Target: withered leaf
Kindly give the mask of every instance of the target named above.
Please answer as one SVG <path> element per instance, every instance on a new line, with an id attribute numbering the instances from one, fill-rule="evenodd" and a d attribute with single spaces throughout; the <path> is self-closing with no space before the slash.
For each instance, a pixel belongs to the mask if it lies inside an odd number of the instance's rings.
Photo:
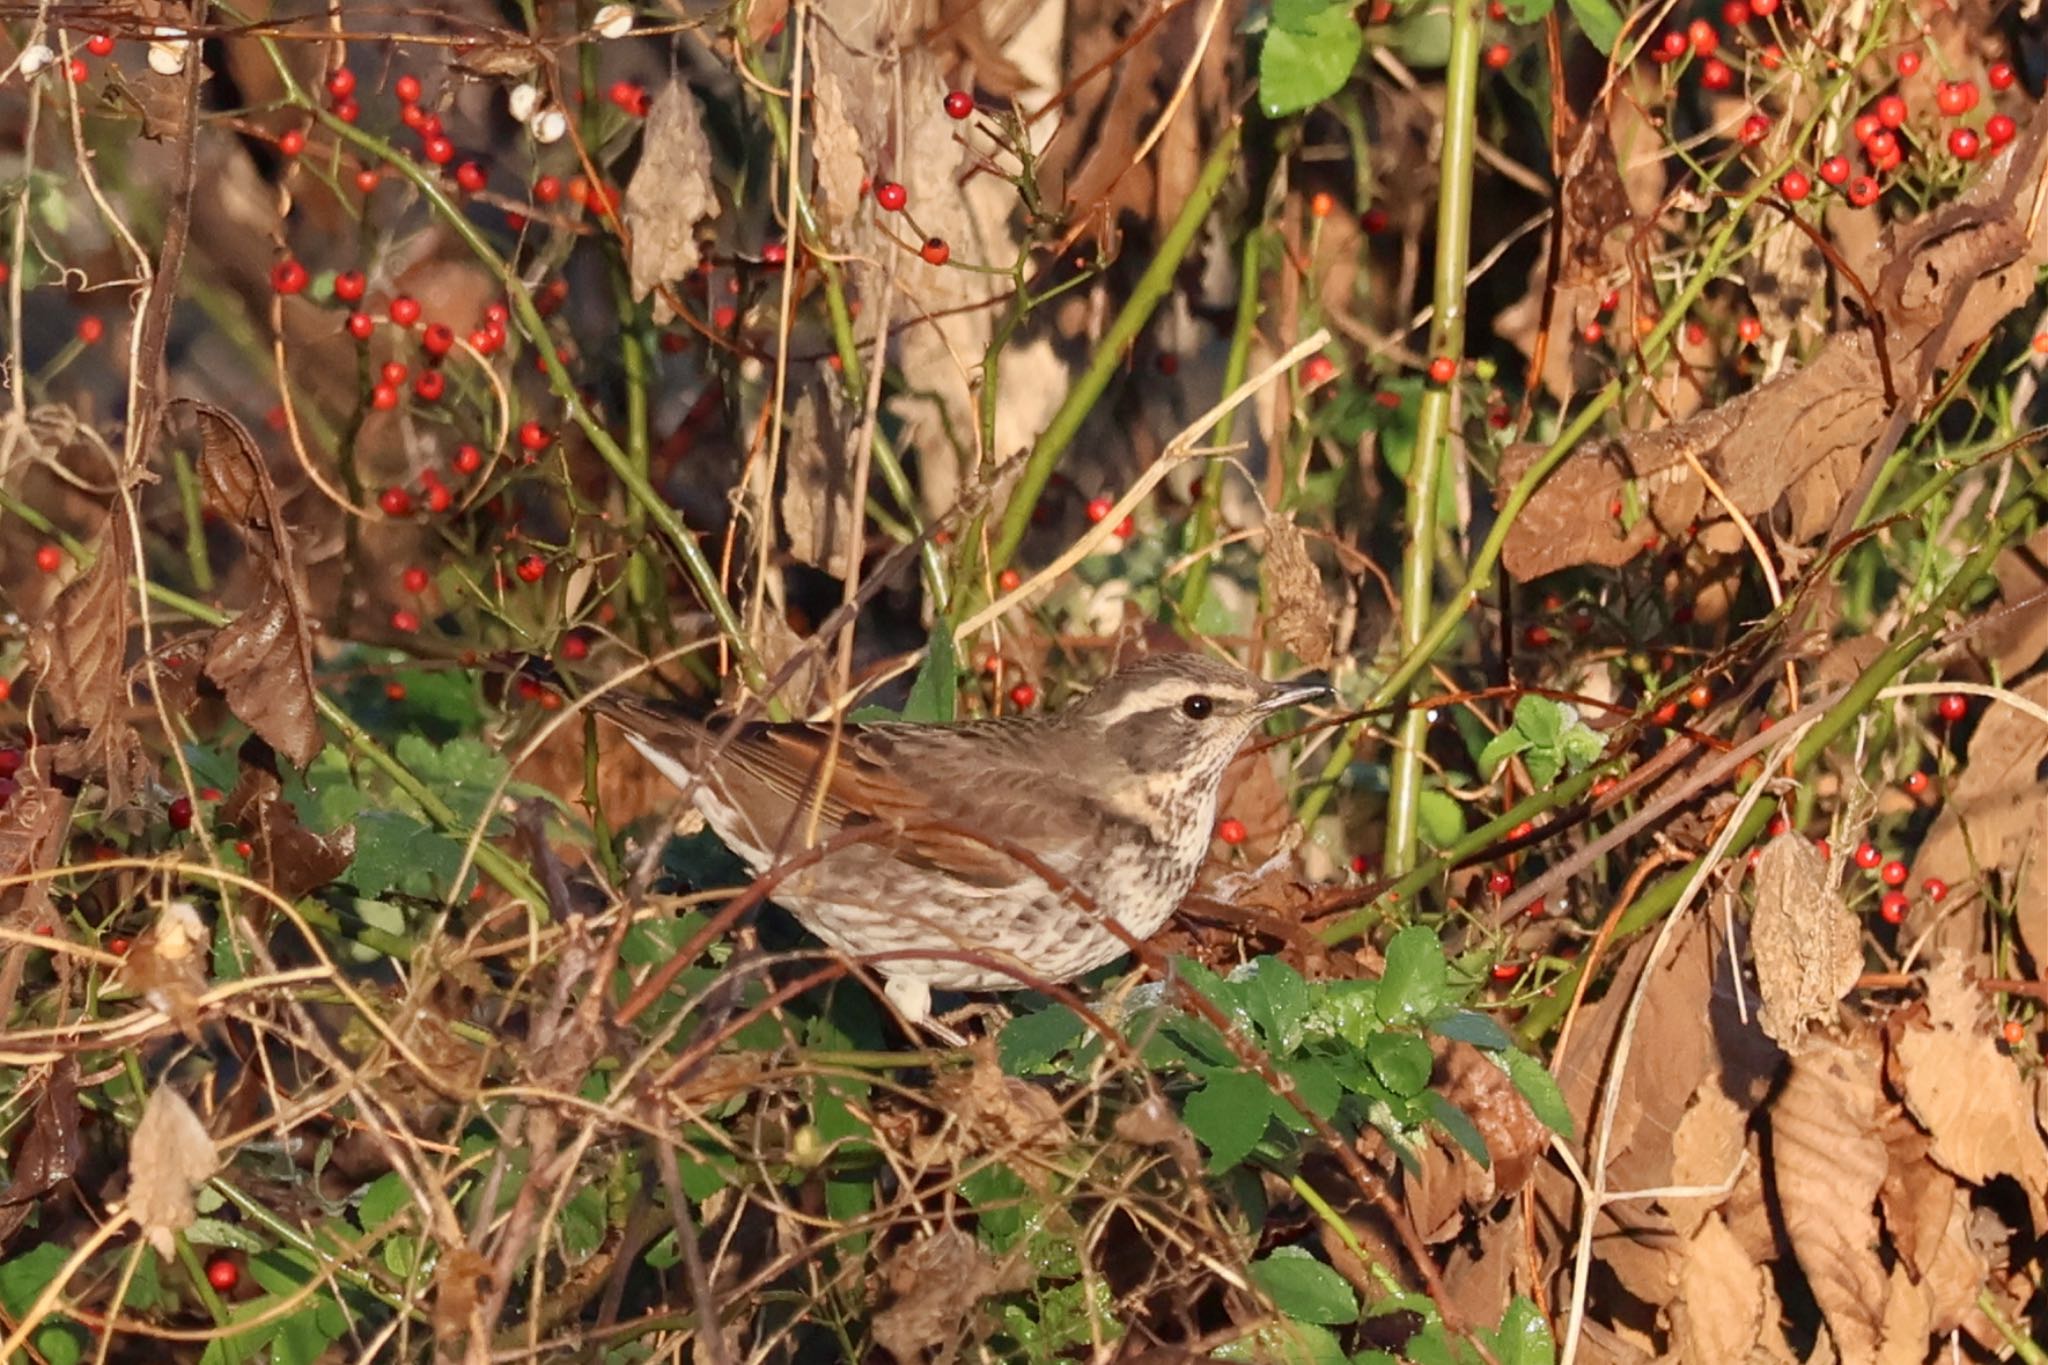
<path id="1" fill-rule="evenodd" d="M 66 1057 L 57 1062 L 36 1093 L 31 1122 L 12 1153 L 11 1179 L 0 1193 L 0 1207 L 17 1205 L 38 1199 L 75 1174 L 84 1149 L 79 1130 L 81 1111 L 77 1096 L 77 1066 L 74 1058 Z"/>
<path id="2" fill-rule="evenodd" d="M 184 1035 L 195 1042 L 200 1041 L 198 1002 L 207 987 L 206 956 L 210 937 L 205 922 L 190 902 L 172 899 L 163 906 L 154 922 L 135 938 L 123 965 L 120 980 L 170 1017 Z"/>
<path id="3" fill-rule="evenodd" d="M 51 605 L 48 615 L 36 626 L 30 640 L 32 665 L 41 678 L 40 688 L 60 729 L 102 733 L 118 716 L 127 701 L 123 669 L 127 639 L 127 541 L 110 524 L 95 541 L 92 564 L 62 589 Z"/>
<path id="4" fill-rule="evenodd" d="M 274 484 L 252 435 L 238 419 L 220 408 L 187 399 L 179 405 L 193 410 L 201 433 L 201 452 L 197 463 L 207 507 L 245 536 L 255 534 L 268 538 L 278 554 L 288 553 Z"/>
<path id="5" fill-rule="evenodd" d="M 1760 1342 L 1767 1307 L 1775 1307 L 1766 1268 L 1755 1264 L 1721 1217 L 1710 1215 L 1684 1249 L 1678 1270 L 1679 1293 L 1673 1305 L 1674 1335 L 1681 1347 L 1679 1358 L 1690 1361 L 1743 1361 Z"/>
<path id="6" fill-rule="evenodd" d="M 1768 842 L 1757 865 L 1757 902 L 1752 924 L 1752 946 L 1762 1002 L 1758 1021 L 1769 1036 L 1791 1052 L 1802 1046 L 1809 1025 L 1831 1021 L 1837 1004 L 1853 986 L 1863 966 L 1858 925 L 1828 881 L 1826 864 L 1807 839 L 1788 833 Z"/>
<path id="7" fill-rule="evenodd" d="M 349 824 L 323 837 L 301 824 L 295 806 L 281 796 L 281 785 L 275 773 L 262 764 L 250 760 L 250 749 L 261 742 L 245 745 L 240 779 L 220 808 L 221 818 L 241 829 L 251 846 L 250 865 L 253 875 L 269 884 L 283 900 L 292 901 L 340 876 L 354 860 L 355 828 Z"/>
<path id="8" fill-rule="evenodd" d="M 204 660 L 204 673 L 224 690 L 229 708 L 260 737 L 303 769 L 319 751 L 322 739 L 317 719 L 310 639 L 296 590 L 284 579 L 285 565 L 272 563 L 259 600 L 214 634 Z"/>
<path id="9" fill-rule="evenodd" d="M 981 1301 L 990 1295 L 1012 1291 L 1031 1283 L 1034 1273 L 1028 1261 L 1018 1256 L 992 1259 L 974 1235 L 949 1224 L 924 1240 L 903 1247 L 890 1260 L 883 1273 L 893 1296 L 891 1303 L 873 1316 L 873 1338 L 899 1362 L 924 1362 L 935 1348 L 942 1358 L 952 1358 L 980 1311 Z"/>
<path id="10" fill-rule="evenodd" d="M 1275 516 L 1267 525 L 1267 554 L 1261 566 L 1261 576 L 1271 609 L 1274 632 L 1281 644 L 1309 667 L 1321 667 L 1331 658 L 1331 613 L 1320 573 L 1308 553 L 1305 536 L 1290 516 Z"/>
<path id="11" fill-rule="evenodd" d="M 623 218 L 631 232 L 628 267 L 633 298 L 642 300 L 661 283 L 683 277 L 697 266 L 700 253 L 695 233 L 700 223 L 718 215 L 719 208 L 712 176 L 712 153 L 696 97 L 682 80 L 672 80 L 655 95 L 645 120 L 640 161 L 625 192 Z M 654 321 L 664 323 L 673 315 L 663 299 L 657 298 Z"/>
<path id="12" fill-rule="evenodd" d="M 195 1190 L 219 1169 L 218 1152 L 203 1123 L 184 1098 L 167 1084 L 160 1084 L 150 1097 L 130 1142 L 128 1208 L 161 1258 L 170 1259 L 175 1253 L 174 1234 L 190 1226 L 196 1217 Z"/>
<path id="13" fill-rule="evenodd" d="M 1886 1173 L 1887 1154 L 1880 1132 L 1883 1099 L 1874 1048 L 1820 1038 L 1796 1056 L 1790 1077 L 1771 1109 L 1773 1163 L 1786 1235 L 1845 1363 L 1873 1361 L 1885 1313 L 1888 1280 L 1879 1255 L 1881 1236 L 1874 1206 Z"/>

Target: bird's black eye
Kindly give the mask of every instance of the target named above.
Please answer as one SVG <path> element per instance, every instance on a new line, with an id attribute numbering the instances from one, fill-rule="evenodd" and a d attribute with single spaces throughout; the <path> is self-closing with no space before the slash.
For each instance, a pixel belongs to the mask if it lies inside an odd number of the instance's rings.
<path id="1" fill-rule="evenodd" d="M 1199 720 L 1207 718 L 1212 712 L 1214 704 L 1213 699 L 1206 695 L 1197 694 L 1187 697 L 1182 704 L 1183 713 L 1190 719 Z"/>

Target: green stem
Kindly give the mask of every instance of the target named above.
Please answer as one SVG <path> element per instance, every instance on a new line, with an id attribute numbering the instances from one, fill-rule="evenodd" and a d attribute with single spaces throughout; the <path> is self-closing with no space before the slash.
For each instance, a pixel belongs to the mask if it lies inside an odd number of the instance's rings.
<path id="1" fill-rule="evenodd" d="M 1222 394 L 1233 393 L 1247 373 L 1252 342 L 1257 333 L 1262 277 L 1260 266 L 1266 235 L 1263 229 L 1248 231 L 1241 248 L 1240 289 L 1232 338 L 1221 386 Z M 1222 487 L 1228 465 L 1223 455 L 1211 458 L 1204 467 L 1200 494 L 1185 547 L 1188 553 L 1200 553 L 1215 533 L 1221 517 Z M 1187 621 L 1196 620 L 1206 597 L 1212 557 L 1203 553 L 1191 566 L 1180 596 L 1180 611 Z M 1212 433 L 1211 444 L 1220 450 L 1233 444 L 1241 406 L 1226 413 Z"/>
<path id="2" fill-rule="evenodd" d="M 1133 289 L 1130 298 L 1106 331 L 1086 368 L 1032 448 L 1003 514 L 987 567 L 995 573 L 1006 567 L 1027 533 L 1034 510 L 1057 463 L 1117 371 L 1124 365 L 1127 351 L 1172 289 L 1174 278 L 1235 163 L 1243 128 L 1235 123 L 1217 140 L 1187 201 Z"/>
<path id="3" fill-rule="evenodd" d="M 1431 356 L 1461 358 L 1464 349 L 1465 283 L 1470 254 L 1480 36 L 1479 0 L 1450 0 L 1451 38 L 1443 119 L 1443 152 L 1435 249 L 1434 305 L 1429 344 Z M 1406 541 L 1400 586 L 1402 643 L 1415 658 L 1430 629 L 1439 535 L 1437 512 L 1450 435 L 1455 389 L 1449 385 L 1431 385 L 1422 398 L 1406 496 Z M 1411 705 L 1402 714 L 1393 746 L 1384 850 L 1384 867 L 1393 876 L 1409 872 L 1417 861 L 1420 801 L 1429 718 L 1425 709 Z"/>

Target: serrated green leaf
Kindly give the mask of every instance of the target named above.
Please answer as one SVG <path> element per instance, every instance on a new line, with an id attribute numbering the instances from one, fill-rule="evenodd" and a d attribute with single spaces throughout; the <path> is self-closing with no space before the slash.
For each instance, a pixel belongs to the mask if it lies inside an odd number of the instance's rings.
<path id="1" fill-rule="evenodd" d="M 1556 776 L 1560 766 L 1556 749 L 1548 746 L 1533 746 L 1524 753 L 1524 760 L 1532 785 L 1540 790 L 1549 786 Z"/>
<path id="2" fill-rule="evenodd" d="M 1296 1321 L 1322 1325 L 1354 1323 L 1358 1315 L 1357 1297 L 1348 1282 L 1329 1266 L 1300 1247 L 1280 1247 L 1262 1261 L 1254 1262 L 1249 1268 L 1253 1279 L 1282 1313 Z"/>
<path id="3" fill-rule="evenodd" d="M 355 859 L 343 877 L 365 897 L 377 898 L 393 891 L 426 898 L 442 898 L 450 889 L 463 860 L 464 844 L 401 811 L 365 809 L 355 817 L 356 843 Z"/>
<path id="4" fill-rule="evenodd" d="M 1291 1078 L 1301 1101 L 1319 1117 L 1327 1121 L 1334 1116 L 1345 1095 L 1345 1087 L 1335 1068 L 1327 1060 L 1311 1057 L 1300 1057 L 1278 1063 L 1281 1070 Z"/>
<path id="5" fill-rule="evenodd" d="M 1574 773 L 1582 771 L 1599 760 L 1605 751 L 1606 741 L 1596 732 L 1581 721 L 1566 730 L 1561 739 L 1559 750 L 1569 770 Z"/>
<path id="6" fill-rule="evenodd" d="M 1316 6 L 1307 3 L 1289 6 L 1289 22 L 1282 23 L 1278 7 L 1261 46 L 1259 65 L 1259 98 L 1262 111 L 1268 118 L 1279 118 L 1305 110 L 1337 93 L 1347 81 L 1363 49 L 1363 31 L 1347 6 L 1339 5 Z"/>
<path id="7" fill-rule="evenodd" d="M 1305 979 L 1288 964 L 1267 955 L 1254 960 L 1248 972 L 1238 975 L 1237 982 L 1245 1008 L 1258 1028 L 1269 1051 L 1281 1056 L 1292 1055 L 1302 1043 L 1304 1019 L 1309 1006 L 1309 991 Z"/>
<path id="8" fill-rule="evenodd" d="M 1528 738 L 1515 729 L 1509 727 L 1492 736 L 1475 760 L 1482 775 L 1492 775 L 1500 764 L 1509 758 L 1526 750 L 1529 746 Z"/>
<path id="9" fill-rule="evenodd" d="M 1346 1356 L 1337 1338 L 1325 1328 L 1307 1323 L 1279 1321 L 1264 1324 L 1255 1331 L 1215 1349 L 1207 1358 L 1224 1362 L 1245 1362 L 1249 1365 L 1348 1365 Z"/>
<path id="10" fill-rule="evenodd" d="M 1002 1030 L 998 1040 L 998 1061 L 1006 1074 L 1017 1077 L 1047 1070 L 1053 1059 L 1079 1041 L 1088 1032 L 1085 1022 L 1067 1007 L 1057 1005 L 1012 1019 Z"/>
<path id="11" fill-rule="evenodd" d="M 1525 1053 L 1510 1049 L 1499 1056 L 1516 1087 L 1528 1102 L 1538 1119 L 1566 1139 L 1572 1136 L 1572 1118 L 1556 1080 L 1542 1063 Z"/>
<path id="12" fill-rule="evenodd" d="M 1189 1095 L 1183 1105 L 1183 1121 L 1210 1152 L 1209 1171 L 1223 1171 L 1242 1162 L 1264 1135 L 1273 1110 L 1274 1098 L 1264 1079 L 1245 1071 L 1216 1071 L 1202 1088 Z"/>
<path id="13" fill-rule="evenodd" d="M 1433 1057 L 1427 1043 L 1411 1033 L 1381 1032 L 1370 1037 L 1365 1048 L 1366 1058 L 1381 1081 L 1395 1094 L 1404 1098 L 1420 1095 L 1426 1090 L 1433 1067 Z"/>
<path id="14" fill-rule="evenodd" d="M 1556 1350 L 1548 1324 L 1540 1310 L 1527 1297 L 1517 1296 L 1510 1305 L 1497 1332 L 1493 1334 L 1493 1356 L 1498 1365 L 1554 1365 Z"/>
<path id="15" fill-rule="evenodd" d="M 1400 1024 L 1427 1019 L 1450 1003 L 1447 962 L 1434 932 L 1420 925 L 1404 928 L 1390 940 L 1385 953 L 1386 966 L 1379 985 L 1377 1007 L 1381 1018 L 1387 1023 Z"/>
<path id="16" fill-rule="evenodd" d="M 1608 0 L 1567 0 L 1568 6 L 1588 40 L 1604 55 L 1611 54 L 1623 28 L 1623 17 Z"/>

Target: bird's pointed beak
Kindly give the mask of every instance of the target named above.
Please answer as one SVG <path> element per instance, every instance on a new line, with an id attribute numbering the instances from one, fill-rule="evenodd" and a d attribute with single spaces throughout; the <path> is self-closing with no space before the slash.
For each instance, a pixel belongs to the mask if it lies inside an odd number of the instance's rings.
<path id="1" fill-rule="evenodd" d="M 1318 678 L 1298 681 L 1271 683 L 1266 696 L 1255 705 L 1254 710 L 1261 715 L 1272 714 L 1292 707 L 1330 699 L 1335 694 L 1330 686 Z"/>

